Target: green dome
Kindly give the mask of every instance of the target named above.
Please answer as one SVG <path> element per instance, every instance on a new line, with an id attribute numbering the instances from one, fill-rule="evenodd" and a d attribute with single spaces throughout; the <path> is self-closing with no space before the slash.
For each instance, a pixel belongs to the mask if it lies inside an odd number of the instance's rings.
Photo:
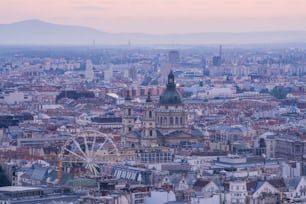
<path id="1" fill-rule="evenodd" d="M 174 75 L 172 71 L 173 70 L 171 70 L 168 76 L 168 81 L 167 88 L 164 92 L 160 97 L 159 103 L 162 105 L 173 105 L 182 104 L 182 97 L 180 93 L 176 90 L 176 88 L 174 80 Z"/>
<path id="2" fill-rule="evenodd" d="M 169 91 L 168 87 L 160 97 L 159 103 L 162 105 L 173 105 L 182 104 L 182 97 L 180 93 L 175 89 L 171 90 L 171 88 Z"/>

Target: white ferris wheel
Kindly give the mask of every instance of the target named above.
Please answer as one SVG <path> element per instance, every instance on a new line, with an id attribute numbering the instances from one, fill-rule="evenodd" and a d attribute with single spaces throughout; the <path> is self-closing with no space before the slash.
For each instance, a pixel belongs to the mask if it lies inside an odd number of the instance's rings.
<path id="1" fill-rule="evenodd" d="M 67 164 L 82 164 L 91 174 L 95 176 L 99 176 L 100 174 L 99 170 L 102 165 L 111 165 L 120 162 L 121 160 L 120 154 L 111 134 L 106 134 L 98 131 L 92 130 L 83 130 L 70 137 L 64 144 L 61 150 L 59 157 L 61 163 L 60 166 Z"/>

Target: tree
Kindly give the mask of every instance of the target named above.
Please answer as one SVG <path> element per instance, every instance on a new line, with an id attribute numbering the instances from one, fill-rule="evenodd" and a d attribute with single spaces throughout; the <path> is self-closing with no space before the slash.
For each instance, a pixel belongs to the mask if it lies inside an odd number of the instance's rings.
<path id="1" fill-rule="evenodd" d="M 208 69 L 204 69 L 203 74 L 205 76 L 209 76 L 210 75 L 210 71 Z"/>
<path id="2" fill-rule="evenodd" d="M 274 87 L 270 93 L 270 94 L 276 98 L 281 99 L 287 98 L 286 97 L 289 92 L 287 89 L 281 86 L 279 87 Z"/>
<path id="3" fill-rule="evenodd" d="M 264 94 L 265 93 L 269 93 L 269 90 L 266 88 L 263 89 L 262 90 L 261 88 L 260 93 Z"/>
<path id="4" fill-rule="evenodd" d="M 236 86 L 236 93 L 241 93 L 245 92 L 245 89 L 242 89 L 238 86 Z"/>
<path id="5" fill-rule="evenodd" d="M 155 79 L 151 81 L 151 85 L 158 85 L 158 81 L 159 80 Z"/>
<path id="6" fill-rule="evenodd" d="M 3 170 L 1 166 L 0 167 L 0 186 L 7 186 L 11 185 Z"/>

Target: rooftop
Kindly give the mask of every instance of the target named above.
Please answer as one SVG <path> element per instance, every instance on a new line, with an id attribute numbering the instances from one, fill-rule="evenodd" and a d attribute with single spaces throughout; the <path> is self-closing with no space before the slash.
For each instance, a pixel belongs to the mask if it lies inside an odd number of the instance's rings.
<path id="1" fill-rule="evenodd" d="M 34 187 L 18 186 L 3 186 L 5 187 L 0 187 L 0 192 L 10 192 L 25 191 L 41 190 L 42 190 L 42 189 L 38 187 Z"/>

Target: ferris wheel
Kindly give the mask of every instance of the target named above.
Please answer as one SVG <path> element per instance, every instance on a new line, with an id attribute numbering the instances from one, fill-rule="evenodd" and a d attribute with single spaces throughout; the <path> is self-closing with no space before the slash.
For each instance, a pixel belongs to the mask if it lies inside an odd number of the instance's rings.
<path id="1" fill-rule="evenodd" d="M 112 135 L 103 133 L 93 130 L 83 130 L 70 137 L 64 144 L 59 155 L 59 159 L 60 163 L 59 165 L 59 169 L 62 169 L 62 165 L 69 164 L 80 164 L 88 170 L 91 174 L 95 176 L 99 176 L 100 172 L 99 172 L 101 165 L 110 165 L 121 161 L 120 153 L 116 145 L 113 141 Z M 61 181 L 61 171 L 59 177 Z"/>

